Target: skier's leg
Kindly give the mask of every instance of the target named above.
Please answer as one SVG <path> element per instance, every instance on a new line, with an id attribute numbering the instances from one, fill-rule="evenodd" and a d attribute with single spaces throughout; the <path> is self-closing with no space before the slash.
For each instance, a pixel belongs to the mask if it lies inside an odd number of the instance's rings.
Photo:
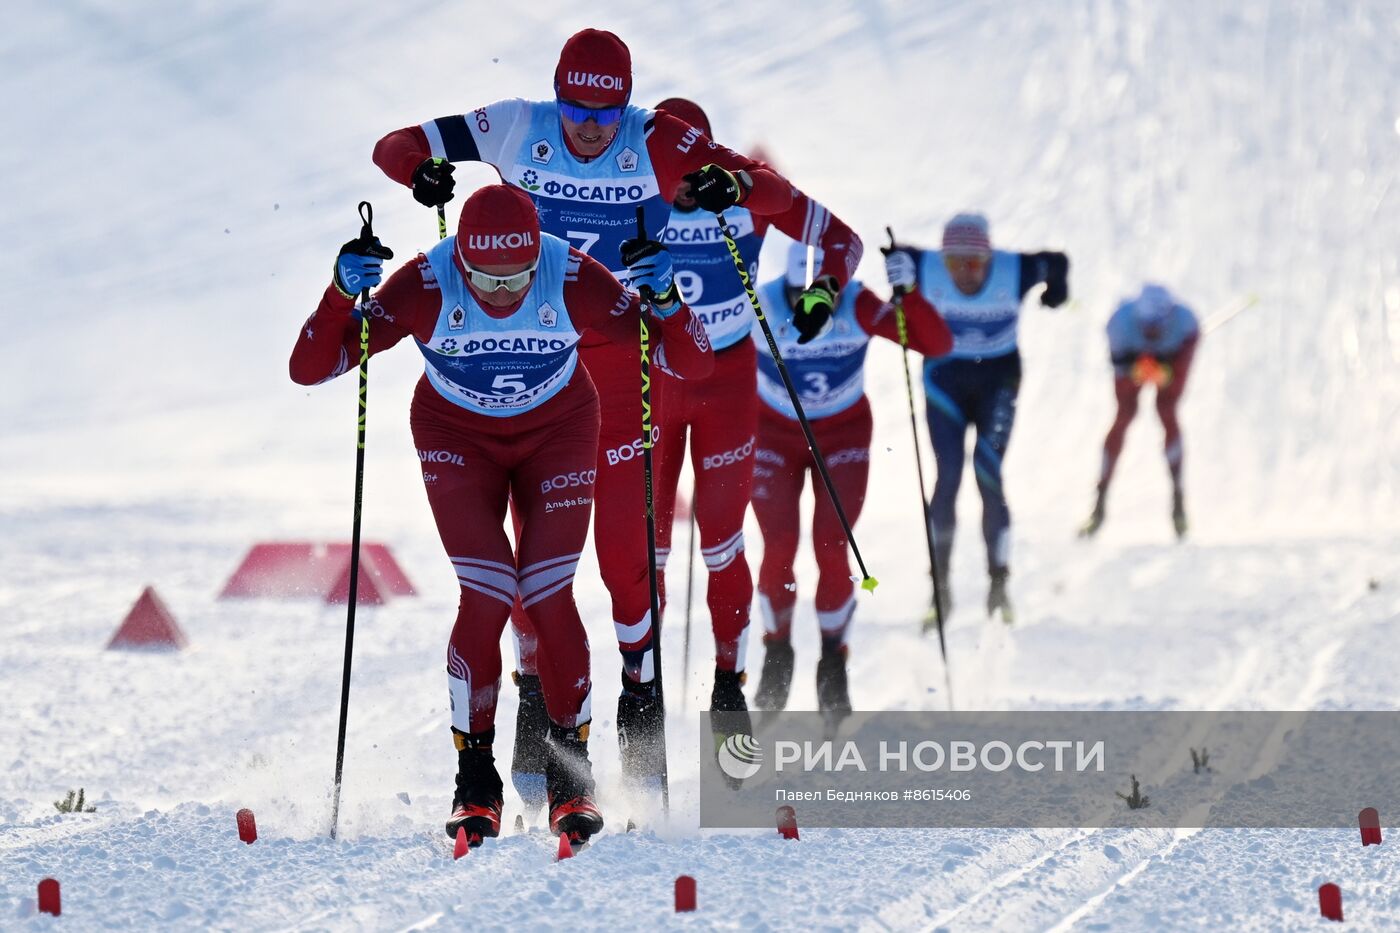
<path id="1" fill-rule="evenodd" d="M 452 815 L 446 828 L 451 835 L 461 826 L 473 837 L 494 836 L 499 832 L 502 786 L 493 758 L 494 722 L 501 670 L 500 640 L 517 587 L 511 544 L 502 528 L 509 486 L 509 462 L 503 451 L 490 438 L 475 438 L 420 410 L 416 403 L 411 423 L 418 450 L 446 451 L 450 456 L 422 463 L 425 486 L 438 531 L 460 582 L 459 607 L 446 652 L 452 732 L 459 759 Z"/>
<path id="2" fill-rule="evenodd" d="M 666 605 L 665 570 L 671 549 L 679 480 L 683 465 L 690 420 L 687 391 L 691 386 L 654 369 L 652 385 L 668 400 L 664 406 L 656 406 L 656 411 L 665 413 L 666 420 L 654 445 L 654 503 L 656 522 L 656 552 L 660 608 L 664 620 Z"/>
<path id="3" fill-rule="evenodd" d="M 982 362 L 984 385 L 975 410 L 976 442 L 974 449 L 974 471 L 983 503 L 983 532 L 987 550 L 989 581 L 987 607 L 989 616 L 999 611 L 1004 622 L 1012 622 L 1012 610 L 1007 589 L 1010 549 L 1010 515 L 1003 482 L 1002 466 L 1013 425 L 1021 373 L 1019 353 L 1014 352 L 1005 356 Z"/>
<path id="4" fill-rule="evenodd" d="M 821 656 L 817 669 L 817 692 L 819 709 L 839 715 L 851 709 L 846 672 L 847 638 L 855 606 L 855 589 L 848 560 L 849 542 L 830 496 L 820 487 L 815 492 L 812 538 L 819 574 L 815 603 L 821 632 Z M 848 521 L 854 526 L 862 510 L 869 474 L 872 421 L 868 399 L 863 398 L 852 409 L 813 424 L 830 475 Z"/>
<path id="5" fill-rule="evenodd" d="M 577 838 L 586 838 L 602 827 L 602 819 L 593 800 L 594 786 L 586 745 L 592 716 L 589 644 L 573 596 L 573 577 L 587 537 L 597 443 L 597 412 L 592 406 L 558 421 L 542 437 L 536 438 L 512 476 L 512 491 L 519 508 L 522 526 L 517 558 L 520 598 L 539 638 L 538 669 L 549 718 L 550 743 L 546 770 L 552 832 L 566 831 Z"/>
<path id="6" fill-rule="evenodd" d="M 1177 405 L 1180 395 L 1174 385 L 1164 389 L 1158 389 L 1156 407 L 1164 429 L 1164 450 L 1173 486 L 1172 513 L 1173 524 L 1178 537 L 1185 536 L 1187 529 L 1187 521 L 1184 504 L 1184 492 L 1182 484 L 1183 446 L 1181 431 L 1177 415 Z"/>
<path id="7" fill-rule="evenodd" d="M 925 367 L 926 415 L 936 466 L 936 478 L 929 508 L 929 519 L 935 544 L 936 572 L 940 575 L 939 588 L 945 599 L 944 614 L 951 608 L 949 581 L 949 571 L 956 521 L 955 506 L 963 472 L 968 418 L 959 399 L 966 371 L 972 364 L 966 361 L 955 360 Z"/>
<path id="8" fill-rule="evenodd" d="M 753 476 L 752 504 L 764 543 L 758 583 L 760 611 L 763 618 L 765 657 L 754 704 L 757 709 L 768 711 L 784 710 L 789 695 L 795 659 L 790 641 L 792 620 L 796 599 L 794 568 L 800 530 L 800 499 L 810 457 L 796 424 L 760 404 Z"/>
<path id="9" fill-rule="evenodd" d="M 764 542 L 757 589 L 765 627 L 764 641 L 789 641 L 793 608 L 797 600 L 794 568 L 800 532 L 799 504 L 810 457 L 804 442 L 799 448 L 794 442 L 793 433 L 801 438 L 800 429 L 781 415 L 763 406 L 760 410 L 756 444 L 752 506 Z"/>
<path id="10" fill-rule="evenodd" d="M 1139 387 L 1129 376 L 1116 376 L 1114 382 L 1114 388 L 1116 403 L 1116 415 L 1104 442 L 1102 465 L 1098 487 L 1100 502 L 1105 497 L 1124 444 L 1127 429 L 1135 417 L 1138 409 L 1138 399 Z"/>
<path id="11" fill-rule="evenodd" d="M 643 455 L 641 439 L 640 359 L 638 350 L 608 345 L 584 348 L 583 358 L 598 391 L 601 421 L 597 462 L 594 515 L 594 540 L 601 576 L 611 598 L 612 616 L 623 660 L 623 678 L 636 684 L 654 682 L 653 635 L 650 602 L 649 559 L 646 536 Z M 654 437 L 660 439 L 664 417 L 654 401 Z"/>
<path id="12" fill-rule="evenodd" d="M 700 388 L 702 403 L 694 423 L 691 458 L 696 478 L 694 509 L 699 530 L 702 556 L 708 571 L 707 601 L 715 640 L 717 667 L 730 670 L 744 671 L 750 607 L 753 594 L 753 584 L 745 550 L 743 524 L 753 486 L 757 410 L 755 350 L 751 342 L 745 341 L 717 355 L 716 371 Z"/>

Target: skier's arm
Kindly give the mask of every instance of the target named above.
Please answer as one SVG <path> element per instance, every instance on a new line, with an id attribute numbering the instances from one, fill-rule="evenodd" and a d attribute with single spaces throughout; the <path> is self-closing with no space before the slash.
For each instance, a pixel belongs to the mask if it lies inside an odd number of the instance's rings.
<path id="1" fill-rule="evenodd" d="M 641 305 L 639 297 L 625 289 L 601 263 L 571 248 L 570 263 L 577 266 L 577 274 L 567 277 L 564 287 L 565 300 L 571 318 L 579 329 L 589 329 L 620 345 L 639 346 Z M 679 377 L 698 379 L 709 375 L 713 369 L 713 351 L 703 325 L 683 302 L 666 319 L 650 312 L 648 319 L 654 342 L 652 359 L 659 366 Z"/>
<path id="2" fill-rule="evenodd" d="M 1041 297 L 1041 304 L 1055 309 L 1065 302 L 1069 295 L 1068 277 L 1069 260 L 1063 252 L 1047 252 L 1020 254 L 1020 274 L 1019 293 L 1022 298 L 1037 285 L 1043 283 L 1047 286 Z"/>
<path id="3" fill-rule="evenodd" d="M 952 350 L 953 342 L 951 332 L 941 315 L 922 295 L 916 291 L 904 294 L 902 301 L 910 348 L 927 357 L 943 356 Z M 859 324 L 866 333 L 899 343 L 897 315 L 893 303 L 882 300 L 870 289 L 862 287 L 856 299 L 855 313 Z"/>
<path id="4" fill-rule="evenodd" d="M 739 204 L 758 214 L 776 214 L 789 208 L 793 198 L 792 187 L 787 181 L 762 163 L 735 152 L 712 141 L 699 130 L 667 113 L 657 111 L 648 123 L 647 148 L 662 195 L 668 199 L 674 198 L 686 175 L 713 164 L 739 176 L 743 187 L 738 200 Z"/>
<path id="5" fill-rule="evenodd" d="M 770 224 L 796 241 L 823 249 L 823 262 L 813 279 L 832 276 L 836 281 L 838 291 L 849 282 L 863 255 L 863 244 L 858 235 L 842 220 L 819 203 L 794 186 L 792 203 L 786 210 L 772 214 L 755 214 L 756 233 L 762 238 Z"/>
<path id="6" fill-rule="evenodd" d="M 437 158 L 450 162 L 477 161 L 489 163 L 499 169 L 511 141 L 518 142 L 521 124 L 529 116 L 529 102 L 522 99 L 509 99 L 494 103 L 469 113 L 441 117 L 419 125 L 401 128 L 382 137 L 374 147 L 373 160 L 389 178 L 405 186 L 412 186 L 415 171 L 427 160 Z"/>
<path id="7" fill-rule="evenodd" d="M 360 358 L 360 318 L 355 309 L 355 299 L 344 296 L 333 283 L 325 291 L 317 308 L 304 324 L 292 351 L 289 363 L 290 378 L 300 385 L 312 385 L 327 381 L 357 366 Z M 381 288 L 371 296 L 365 310 L 370 316 L 370 355 L 387 349 L 426 324 L 425 336 L 430 335 L 434 316 L 440 305 L 438 291 L 424 288 L 426 260 L 421 254 L 393 273 Z"/>

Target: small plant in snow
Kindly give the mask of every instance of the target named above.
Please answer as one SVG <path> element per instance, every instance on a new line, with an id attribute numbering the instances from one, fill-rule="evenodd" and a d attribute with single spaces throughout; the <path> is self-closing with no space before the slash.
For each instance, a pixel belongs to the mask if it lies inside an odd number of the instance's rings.
<path id="1" fill-rule="evenodd" d="M 1130 795 L 1125 795 L 1120 792 L 1114 792 L 1126 802 L 1129 808 L 1134 810 L 1147 807 L 1149 804 L 1149 797 L 1140 793 L 1140 789 L 1138 780 L 1135 775 L 1131 776 L 1132 789 Z"/>
<path id="2" fill-rule="evenodd" d="M 76 791 L 70 790 L 64 799 L 53 804 L 59 813 L 69 813 L 73 812 L 84 813 L 90 813 L 95 812 L 95 807 L 86 805 L 84 789 L 80 788 Z"/>
<path id="3" fill-rule="evenodd" d="M 1198 752 L 1194 748 L 1190 749 L 1193 765 L 1193 770 L 1197 775 L 1203 771 L 1209 772 L 1210 771 L 1208 750 L 1204 747 Z"/>

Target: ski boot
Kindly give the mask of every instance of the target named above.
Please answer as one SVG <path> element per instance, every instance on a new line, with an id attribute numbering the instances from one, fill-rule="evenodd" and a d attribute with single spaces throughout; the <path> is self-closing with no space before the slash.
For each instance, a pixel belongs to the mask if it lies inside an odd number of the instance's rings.
<path id="1" fill-rule="evenodd" d="M 1099 489 L 1093 510 L 1090 516 L 1082 525 L 1079 530 L 1079 538 L 1089 538 L 1095 535 L 1102 525 L 1105 518 L 1105 490 Z"/>
<path id="2" fill-rule="evenodd" d="M 940 613 L 945 624 L 950 617 L 952 605 L 950 584 L 945 573 L 939 573 L 936 578 L 936 585 L 929 609 L 925 613 L 922 623 L 922 634 L 926 635 L 930 632 L 937 630 Z"/>
<path id="3" fill-rule="evenodd" d="M 816 674 L 818 705 L 824 715 L 828 735 L 834 734 L 840 723 L 852 710 L 848 691 L 847 662 L 847 648 L 838 642 L 830 643 L 823 641 L 822 651 Z"/>
<path id="4" fill-rule="evenodd" d="M 539 676 L 516 671 L 511 675 L 519 691 L 519 698 L 511 774 L 512 784 L 524 803 L 530 823 L 546 803 L 546 746 L 549 724 Z"/>
<path id="5" fill-rule="evenodd" d="M 716 667 L 711 698 L 710 722 L 716 754 L 728 739 L 737 735 L 753 736 L 753 729 L 742 687 L 746 681 L 746 673 L 726 670 Z M 724 773 L 725 781 L 735 790 L 743 783 Z"/>
<path id="6" fill-rule="evenodd" d="M 785 640 L 765 641 L 765 656 L 758 689 L 755 695 L 754 706 L 757 710 L 776 713 L 785 709 L 788 701 L 794 668 L 794 652 L 790 642 Z"/>
<path id="7" fill-rule="evenodd" d="M 1006 568 L 998 568 L 991 571 L 987 601 L 987 609 L 988 617 L 992 618 L 999 611 L 1003 622 L 1009 625 L 1014 622 L 1014 611 L 1007 590 L 1007 581 L 1010 571 Z"/>
<path id="8" fill-rule="evenodd" d="M 604 821 L 594 799 L 595 787 L 587 747 L 589 722 L 573 728 L 564 728 L 550 721 L 546 770 L 549 810 L 549 827 L 552 835 L 566 834 L 573 845 L 584 844 L 603 827 Z"/>
<path id="9" fill-rule="evenodd" d="M 1174 529 L 1178 539 L 1184 539 L 1188 529 L 1187 517 L 1185 512 L 1183 491 L 1178 486 L 1173 493 L 1173 504 L 1172 517 Z"/>
<path id="10" fill-rule="evenodd" d="M 468 843 L 472 848 L 481 845 L 484 838 L 499 836 L 503 800 L 503 785 L 495 764 L 492 749 L 495 731 L 494 727 L 479 733 L 464 733 L 452 728 L 454 743 L 458 752 L 458 768 L 452 813 L 446 824 L 446 835 L 455 839 L 459 829 L 465 829 Z"/>
<path id="11" fill-rule="evenodd" d="M 664 709 L 661 698 L 657 695 L 655 682 L 637 683 L 623 674 L 623 690 L 618 700 L 617 715 L 618 742 L 624 782 L 630 789 L 659 793 L 664 762 Z"/>

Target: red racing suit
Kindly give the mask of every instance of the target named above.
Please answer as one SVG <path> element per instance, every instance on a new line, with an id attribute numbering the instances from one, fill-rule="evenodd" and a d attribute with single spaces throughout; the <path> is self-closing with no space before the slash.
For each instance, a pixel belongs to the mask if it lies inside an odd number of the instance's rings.
<path id="1" fill-rule="evenodd" d="M 598 433 L 598 399 L 586 369 L 575 367 L 562 387 L 535 407 L 517 413 L 485 414 L 460 406 L 432 384 L 426 371 L 416 389 L 409 416 L 430 507 L 460 586 L 459 608 L 446 653 L 454 726 L 463 732 L 479 732 L 492 727 L 501 673 L 500 636 L 517 595 L 538 639 L 542 688 L 550 720 L 569 728 L 591 719 L 590 648 L 571 592 L 574 570 L 586 538 L 593 495 Z M 449 315 L 436 273 L 423 253 L 397 270 L 369 302 L 371 355 L 412 336 L 422 352 Z M 589 331 L 603 339 L 632 343 L 639 326 L 640 305 L 602 265 L 560 244 L 568 259 L 568 272 L 561 275 L 564 308 L 548 312 L 570 321 L 575 334 Z M 313 385 L 349 371 L 359 356 L 360 322 L 352 301 L 330 286 L 300 333 L 289 362 L 293 381 Z M 652 328 L 659 338 L 656 356 L 678 372 L 704 377 L 712 368 L 712 354 L 702 327 L 685 307 Z M 514 308 L 483 312 L 499 320 L 514 315 L 534 320 L 539 303 L 533 286 Z M 514 552 L 503 527 L 508 499 L 515 503 L 520 521 L 519 543 Z M 459 333 L 463 343 L 473 334 Z"/>
<path id="2" fill-rule="evenodd" d="M 799 541 L 799 500 L 809 471 L 815 488 L 811 535 L 820 575 L 814 600 L 823 639 L 844 645 L 855 606 L 846 534 L 814 465 L 799 420 L 767 402 L 776 396 L 770 384 L 760 411 L 752 504 L 765 542 L 758 585 L 765 626 L 765 642 L 789 640 L 797 594 L 793 568 Z M 869 471 L 872 418 L 868 397 L 859 389 L 865 344 L 873 335 L 898 342 L 897 319 L 892 305 L 857 283 L 852 285 L 859 290 L 851 303 L 843 293 L 831 330 L 808 344 L 806 353 L 799 355 L 790 329 L 791 307 L 780 306 L 768 312 L 774 319 L 774 329 L 783 352 L 794 351 L 787 365 L 802 398 L 805 386 L 816 386 L 828 398 L 827 385 L 840 383 L 860 391 L 856 400 L 826 416 L 809 421 L 848 520 L 854 525 L 862 509 Z M 942 356 L 952 348 L 952 335 L 939 313 L 917 292 L 903 297 L 910 349 L 927 356 Z M 780 291 L 769 285 L 764 293 L 776 298 Z M 855 321 L 843 321 L 845 310 Z"/>
<path id="3" fill-rule="evenodd" d="M 490 163 L 506 183 L 520 185 L 538 203 L 542 230 L 569 240 L 609 268 L 625 285 L 627 278 L 617 246 L 623 238 L 636 236 L 635 212 L 642 209 L 648 234 L 659 240 L 669 218 L 671 204 L 686 175 L 712 162 L 734 172 L 745 171 L 753 182 L 742 206 L 768 215 L 786 210 L 792 202 L 791 185 L 764 165 L 717 144 L 693 127 L 669 114 L 628 106 L 610 148 L 590 160 L 577 157 L 559 129 L 555 102 L 512 99 L 391 132 L 376 143 L 373 161 L 393 180 L 409 186 L 416 166 L 429 157 Z M 649 555 L 646 544 L 641 424 L 639 334 L 634 326 L 629 339 L 613 340 L 586 334 L 579 353 L 598 391 L 600 406 L 594 541 L 601 574 L 611 597 L 614 624 L 628 675 L 647 682 L 652 679 Z M 521 671 L 532 672 L 531 637 L 516 618 Z M 653 421 L 658 427 L 664 423 L 664 389 L 653 392 Z M 691 377 L 662 360 L 658 367 Z"/>
<path id="4" fill-rule="evenodd" d="M 754 467 L 753 455 L 759 410 L 754 343 L 749 338 L 755 319 L 732 257 L 712 215 L 690 216 L 676 210 L 665 236 L 689 305 L 706 323 L 717 354 L 714 374 L 700 381 L 661 377 L 664 399 L 662 428 L 657 444 L 657 561 L 664 566 L 671 549 L 674 506 L 688 438 L 695 485 L 692 506 L 700 535 L 701 554 L 708 572 L 707 601 L 716 649 L 717 668 L 743 671 L 753 585 L 745 550 L 743 522 L 751 497 Z M 822 250 L 822 263 L 812 276 L 832 275 L 843 288 L 861 259 L 864 246 L 849 225 L 795 187 L 792 206 L 778 215 L 729 210 L 725 216 L 752 282 L 762 241 L 771 228 Z M 741 322 L 737 327 L 728 319 L 737 313 Z"/>

